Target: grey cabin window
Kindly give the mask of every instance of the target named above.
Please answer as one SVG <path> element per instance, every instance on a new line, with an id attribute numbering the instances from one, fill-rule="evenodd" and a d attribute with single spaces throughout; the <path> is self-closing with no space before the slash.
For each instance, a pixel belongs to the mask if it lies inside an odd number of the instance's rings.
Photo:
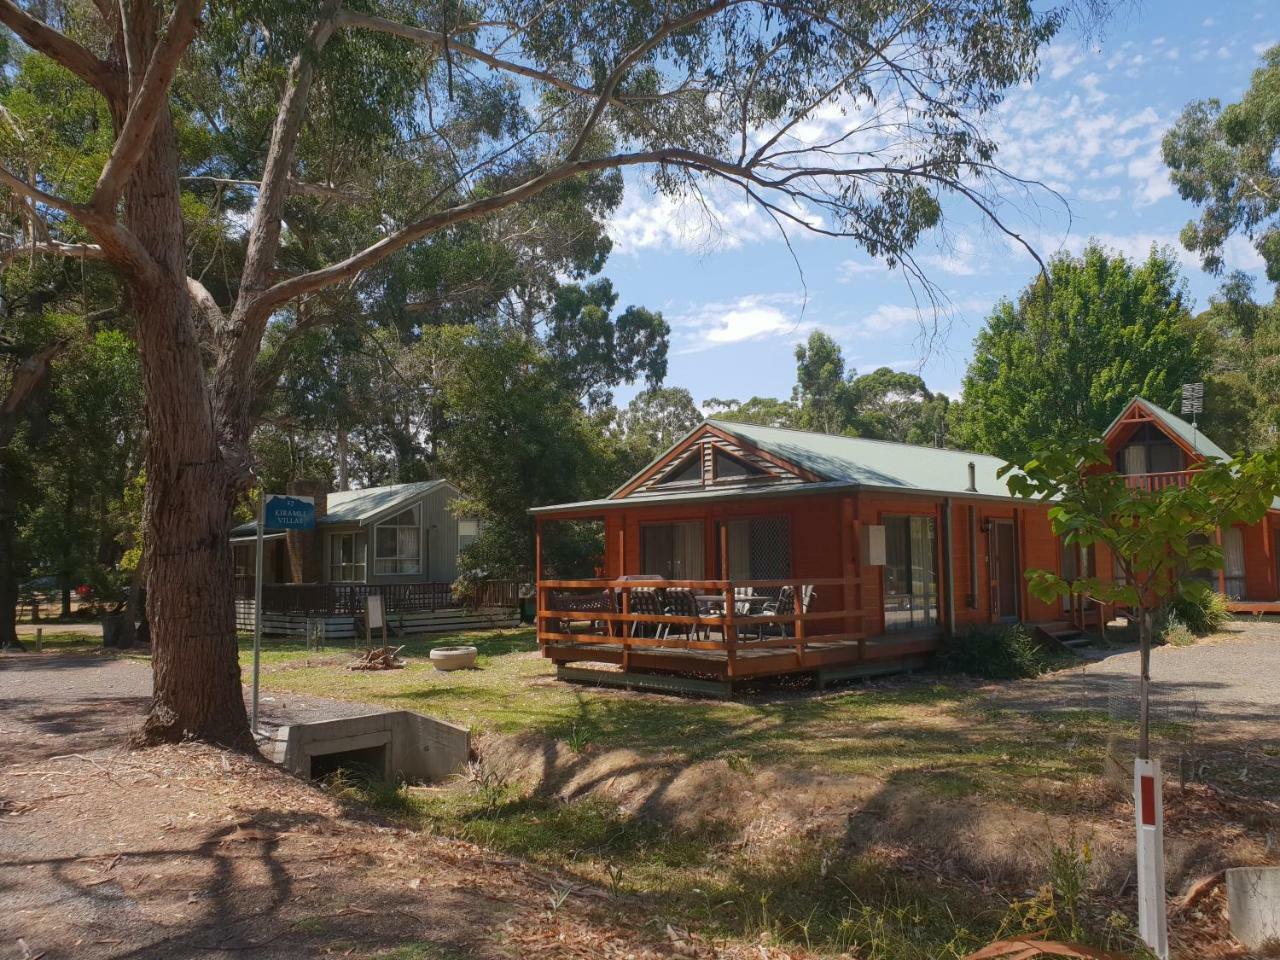
<path id="1" fill-rule="evenodd" d="M 416 574 L 421 572 L 421 537 L 419 517 L 419 508 L 415 506 L 403 511 L 391 518 L 376 525 L 374 532 L 375 547 L 374 560 L 374 573 L 381 575 L 393 575 Z"/>

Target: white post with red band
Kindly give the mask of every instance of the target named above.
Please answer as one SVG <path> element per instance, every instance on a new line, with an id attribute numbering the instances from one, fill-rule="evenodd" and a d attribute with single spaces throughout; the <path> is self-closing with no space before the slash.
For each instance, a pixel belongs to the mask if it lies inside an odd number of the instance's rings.
<path id="1" fill-rule="evenodd" d="M 1139 934 L 1159 960 L 1168 960 L 1167 922 L 1163 844 L 1163 816 L 1161 771 L 1159 759 L 1136 759 L 1135 763 L 1134 788 L 1136 815 L 1137 878 L 1139 909 Z"/>

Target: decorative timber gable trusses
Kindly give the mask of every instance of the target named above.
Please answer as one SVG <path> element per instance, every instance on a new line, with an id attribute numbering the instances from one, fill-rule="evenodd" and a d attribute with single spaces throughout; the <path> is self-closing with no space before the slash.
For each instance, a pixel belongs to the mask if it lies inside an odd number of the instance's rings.
<path id="1" fill-rule="evenodd" d="M 672 494 L 742 486 L 793 484 L 819 481 L 823 478 L 755 446 L 708 422 L 701 425 L 611 495 L 610 499 L 639 498 L 652 494 Z"/>

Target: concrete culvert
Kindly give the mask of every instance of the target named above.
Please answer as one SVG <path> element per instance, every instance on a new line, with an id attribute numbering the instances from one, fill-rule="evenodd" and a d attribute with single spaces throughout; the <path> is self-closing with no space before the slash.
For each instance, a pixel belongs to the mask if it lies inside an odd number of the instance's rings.
<path id="1" fill-rule="evenodd" d="M 285 726 L 277 729 L 269 754 L 275 761 L 300 776 L 321 779 L 341 769 L 362 778 L 392 782 L 425 783 L 439 782 L 465 769 L 470 757 L 470 734 L 467 729 L 408 711 L 386 711 L 366 715 Z"/>
<path id="2" fill-rule="evenodd" d="M 475 646 L 455 646 L 453 647 L 440 647 L 433 649 L 430 653 L 430 659 L 436 670 L 446 671 L 471 668 L 475 666 L 478 652 Z"/>

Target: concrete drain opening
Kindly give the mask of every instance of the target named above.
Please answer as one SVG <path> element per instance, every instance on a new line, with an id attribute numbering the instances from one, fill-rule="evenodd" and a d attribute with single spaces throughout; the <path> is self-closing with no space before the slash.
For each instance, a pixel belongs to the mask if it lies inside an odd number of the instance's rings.
<path id="1" fill-rule="evenodd" d="M 361 716 L 290 725 L 277 729 L 268 752 L 272 759 L 299 776 L 322 780 L 342 769 L 359 778 L 391 782 L 427 783 L 440 781 L 465 769 L 470 758 L 470 734 L 468 729 L 408 711 L 385 711 Z"/>

